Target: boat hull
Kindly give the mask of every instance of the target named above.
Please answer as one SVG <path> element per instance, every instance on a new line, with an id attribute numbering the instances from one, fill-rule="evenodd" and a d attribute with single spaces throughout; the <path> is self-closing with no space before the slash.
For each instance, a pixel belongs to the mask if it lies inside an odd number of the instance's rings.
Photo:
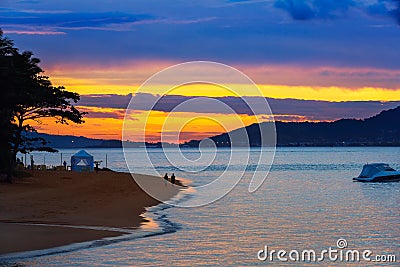
<path id="1" fill-rule="evenodd" d="M 399 182 L 400 180 L 400 174 L 395 174 L 397 175 L 381 176 L 380 176 L 368 178 L 361 177 L 353 178 L 353 180 L 360 182 Z"/>

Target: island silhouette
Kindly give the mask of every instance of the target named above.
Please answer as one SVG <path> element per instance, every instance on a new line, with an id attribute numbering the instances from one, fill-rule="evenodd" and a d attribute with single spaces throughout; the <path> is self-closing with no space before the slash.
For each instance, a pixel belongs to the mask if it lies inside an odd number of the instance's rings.
<path id="1" fill-rule="evenodd" d="M 277 133 L 277 146 L 400 146 L 400 106 L 397 108 L 383 111 L 375 116 L 363 119 L 342 119 L 331 122 L 288 122 L 276 121 L 275 125 Z M 42 133 L 32 133 L 46 140 L 54 147 L 59 148 L 119 148 L 123 146 L 121 140 L 110 140 L 89 138 L 81 136 L 65 135 L 54 135 Z M 268 127 L 268 121 L 263 123 L 250 125 L 245 128 L 249 137 L 250 146 L 255 147 L 260 147 L 260 128 L 264 127 Z M 234 134 L 235 131 L 239 132 L 240 128 L 230 132 L 208 137 L 213 140 L 218 147 L 230 147 L 229 134 Z M 179 145 L 183 147 L 198 147 L 201 140 L 192 140 Z M 165 146 L 177 146 L 176 144 L 164 143 L 152 143 L 146 142 L 145 145 L 153 148 Z M 143 146 L 143 142 L 124 141 L 125 147 L 139 147 Z"/>

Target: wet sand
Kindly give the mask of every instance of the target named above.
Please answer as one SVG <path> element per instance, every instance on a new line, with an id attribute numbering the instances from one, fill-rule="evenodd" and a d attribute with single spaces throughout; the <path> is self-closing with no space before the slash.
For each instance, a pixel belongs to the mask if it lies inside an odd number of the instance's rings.
<path id="1" fill-rule="evenodd" d="M 27 225 L 22 223 L 37 224 L 48 224 L 82 226 L 99 226 L 134 229 L 144 222 L 144 218 L 140 216 L 146 208 L 160 203 L 143 192 L 128 173 L 101 171 L 97 173 L 81 173 L 62 171 L 35 171 L 32 177 L 15 180 L 14 184 L 0 184 L 0 254 L 50 248 L 80 242 L 93 240 L 121 235 L 123 232 L 98 230 L 80 229 L 60 226 L 55 227 L 35 225 Z M 163 178 L 144 175 L 139 175 L 139 179 L 145 179 L 154 188 L 162 194 L 162 199 L 167 200 L 176 195 L 180 190 L 168 183 Z"/>

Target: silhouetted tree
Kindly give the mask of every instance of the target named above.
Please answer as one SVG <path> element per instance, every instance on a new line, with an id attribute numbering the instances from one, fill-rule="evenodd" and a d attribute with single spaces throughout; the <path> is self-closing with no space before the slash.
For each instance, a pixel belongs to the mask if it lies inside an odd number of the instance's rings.
<path id="1" fill-rule="evenodd" d="M 44 118 L 53 118 L 57 123 L 66 124 L 70 122 L 79 124 L 84 122 L 83 117 L 85 114 L 76 109 L 74 105 L 80 98 L 79 94 L 65 90 L 62 86 L 54 87 L 47 76 L 42 75 L 44 71 L 39 67 L 40 59 L 34 58 L 32 52 L 22 52 L 21 54 L 10 39 L 4 37 L 0 29 L 0 54 L 1 84 L 2 90 L 0 97 L 1 114 L 2 138 L 4 138 L 1 142 L 5 146 L 1 148 L 1 167 L 8 170 L 8 181 L 11 181 L 11 171 L 15 165 L 16 161 L 16 156 L 18 152 L 24 153 L 35 150 L 48 151 L 57 151 L 47 146 L 46 141 L 28 133 L 37 131 L 29 123 L 33 121 L 39 122 Z"/>
<path id="2" fill-rule="evenodd" d="M 8 177 L 10 180 L 11 170 L 11 144 L 13 129 L 13 107 L 16 103 L 15 91 L 13 86 L 14 82 L 12 78 L 13 74 L 12 72 L 13 66 L 12 57 L 19 52 L 14 46 L 13 42 L 10 39 L 3 37 L 3 33 L 0 29 L 0 79 L 1 83 L 0 98 L 0 164 L 0 171 L 8 173 Z"/>

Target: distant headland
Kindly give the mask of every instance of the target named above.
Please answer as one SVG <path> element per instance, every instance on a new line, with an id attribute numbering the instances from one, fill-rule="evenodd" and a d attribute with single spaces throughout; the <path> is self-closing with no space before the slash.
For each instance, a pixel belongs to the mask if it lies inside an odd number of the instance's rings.
<path id="1" fill-rule="evenodd" d="M 384 111 L 372 117 L 364 119 L 342 119 L 331 122 L 288 122 L 276 121 L 275 125 L 277 133 L 277 146 L 400 146 L 400 106 L 396 108 Z M 122 148 L 122 140 L 113 140 L 97 139 L 67 135 L 54 135 L 39 133 L 37 134 L 47 140 L 53 147 L 60 148 Z M 260 124 L 253 124 L 245 127 L 249 137 L 250 146 L 255 147 L 260 147 L 260 128 L 268 126 L 269 122 L 265 122 Z M 125 147 L 142 147 L 155 148 L 165 146 L 172 147 L 177 145 L 166 143 L 157 143 L 124 141 Z M 218 147 L 231 147 L 229 135 L 238 130 L 210 137 Z M 182 147 L 198 147 L 201 140 L 192 140 L 179 145 Z"/>

